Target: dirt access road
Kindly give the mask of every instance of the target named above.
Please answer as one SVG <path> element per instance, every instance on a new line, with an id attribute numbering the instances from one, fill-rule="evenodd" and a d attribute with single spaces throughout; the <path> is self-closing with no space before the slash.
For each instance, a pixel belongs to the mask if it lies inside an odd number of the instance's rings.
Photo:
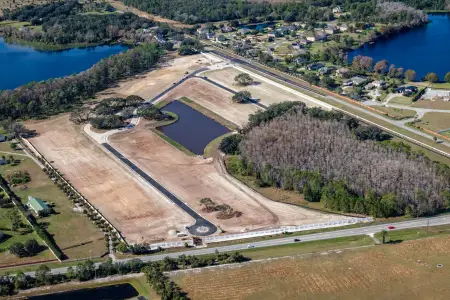
<path id="1" fill-rule="evenodd" d="M 192 219 L 159 193 L 139 179 L 119 162 L 104 152 L 101 147 L 87 137 L 79 127 L 70 122 L 67 114 L 52 119 L 38 122 L 27 123 L 26 126 L 37 131 L 38 136 L 29 140 L 65 176 L 122 234 L 130 242 L 149 242 L 169 239 L 168 231 L 172 229 L 184 230 L 184 226 L 193 223 Z"/>

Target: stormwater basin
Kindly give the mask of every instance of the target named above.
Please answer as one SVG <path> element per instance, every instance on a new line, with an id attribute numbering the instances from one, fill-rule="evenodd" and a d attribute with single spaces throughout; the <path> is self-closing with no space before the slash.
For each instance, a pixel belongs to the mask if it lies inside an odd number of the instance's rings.
<path id="1" fill-rule="evenodd" d="M 135 288 L 131 284 L 128 283 L 124 284 L 120 284 L 100 287 L 69 291 L 58 293 L 44 295 L 34 296 L 29 297 L 28 299 L 35 300 L 52 300 L 57 299 L 72 300 L 76 300 L 80 299 L 87 300 L 91 299 L 94 300 L 119 300 L 130 299 L 139 296 L 139 294 Z"/>
<path id="2" fill-rule="evenodd" d="M 179 119 L 175 123 L 157 128 L 161 132 L 168 137 L 182 145 L 192 152 L 198 155 L 203 155 L 205 147 L 213 140 L 229 132 L 229 129 L 187 105 L 177 100 L 175 100 L 162 109 L 164 111 L 172 112 L 178 115 Z"/>

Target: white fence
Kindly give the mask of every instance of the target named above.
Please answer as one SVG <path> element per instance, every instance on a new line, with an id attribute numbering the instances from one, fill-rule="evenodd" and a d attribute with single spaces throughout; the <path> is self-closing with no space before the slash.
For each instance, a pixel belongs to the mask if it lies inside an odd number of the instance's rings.
<path id="1" fill-rule="evenodd" d="M 244 239 L 287 233 L 311 230 L 338 227 L 361 223 L 366 223 L 374 221 L 372 217 L 368 217 L 366 218 L 349 218 L 342 220 L 322 223 L 301 225 L 297 226 L 285 226 L 278 228 L 267 230 L 256 231 L 237 234 L 217 236 L 213 236 L 202 238 L 204 243 L 209 243 L 220 242 Z M 184 247 L 186 242 L 187 242 L 189 246 L 193 245 L 192 241 L 188 241 L 184 242 L 175 242 L 152 244 L 150 249 L 156 249 L 159 247 L 163 248 L 167 248 Z"/>

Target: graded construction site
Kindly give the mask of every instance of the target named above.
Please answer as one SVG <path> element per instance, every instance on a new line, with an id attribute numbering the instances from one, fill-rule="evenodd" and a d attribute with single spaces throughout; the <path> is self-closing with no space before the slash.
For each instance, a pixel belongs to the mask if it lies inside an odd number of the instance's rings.
<path id="1" fill-rule="evenodd" d="M 204 218 L 218 227 L 220 232 L 235 233 L 261 229 L 276 228 L 285 225 L 299 225 L 341 220 L 346 217 L 331 214 L 327 214 L 269 200 L 235 181 L 227 174 L 217 151 L 208 159 L 181 151 L 148 128 L 148 121 L 141 119 L 137 126 L 130 130 L 125 130 L 109 136 L 108 141 L 113 148 Z M 128 242 L 137 243 L 175 240 L 176 236 L 167 233 L 177 231 L 185 232 L 185 227 L 193 224 L 194 220 L 94 140 L 87 136 L 80 127 L 71 123 L 66 114 L 49 120 L 30 123 L 26 125 L 37 131 L 38 136 L 29 140 L 96 208 L 118 229 Z M 252 103 L 238 104 L 230 102 L 233 93 L 222 86 L 231 75 L 227 69 L 213 71 L 221 83 L 209 82 L 203 78 L 191 77 L 175 87 L 173 85 L 200 68 L 213 67 L 221 60 L 198 55 L 167 60 L 162 67 L 134 79 L 125 81 L 103 93 L 100 97 L 139 95 L 149 100 L 171 88 L 157 100 L 167 103 L 185 96 L 200 107 L 240 127 L 245 125 L 249 116 L 262 108 Z M 268 104 L 296 99 L 295 95 L 264 82 L 257 96 Z M 217 212 L 207 212 L 199 201 L 203 198 L 209 198 L 217 205 L 224 205 L 239 213 L 233 218 L 219 218 Z M 231 91 L 237 90 L 236 86 L 230 86 Z"/>

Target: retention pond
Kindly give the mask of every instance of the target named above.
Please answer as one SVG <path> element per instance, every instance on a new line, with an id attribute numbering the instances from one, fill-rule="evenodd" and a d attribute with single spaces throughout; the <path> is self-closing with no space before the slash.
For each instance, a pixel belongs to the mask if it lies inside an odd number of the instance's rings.
<path id="1" fill-rule="evenodd" d="M 58 299 L 71 300 L 87 299 L 106 300 L 119 300 L 130 299 L 139 296 L 138 292 L 131 284 L 127 283 L 125 284 L 121 284 L 106 286 L 95 288 L 83 289 L 51 294 L 45 295 L 35 296 L 29 297 L 29 299 L 36 300 L 54 300 Z"/>
<path id="2" fill-rule="evenodd" d="M 231 131 L 229 129 L 187 105 L 177 100 L 175 100 L 163 108 L 164 111 L 168 111 L 177 114 L 179 118 L 179 120 L 172 124 L 160 127 L 157 129 L 168 137 L 182 145 L 192 152 L 198 155 L 203 155 L 205 147 L 213 140 Z"/>

